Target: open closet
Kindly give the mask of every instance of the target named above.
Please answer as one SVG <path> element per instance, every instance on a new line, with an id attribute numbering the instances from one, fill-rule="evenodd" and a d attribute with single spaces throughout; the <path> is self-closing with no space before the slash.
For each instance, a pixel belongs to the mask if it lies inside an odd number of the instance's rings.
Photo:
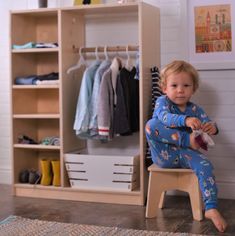
<path id="1" fill-rule="evenodd" d="M 56 9 L 42 9 L 11 12 L 11 45 L 24 45 L 29 42 L 46 43 L 46 44 L 55 43 L 59 46 L 51 48 L 19 48 L 11 50 L 12 111 L 13 143 L 12 159 L 13 167 L 13 183 L 14 193 L 18 196 L 38 197 L 60 199 L 114 203 L 143 205 L 145 201 L 147 184 L 147 173 L 145 165 L 145 148 L 146 144 L 144 128 L 146 122 L 151 111 L 151 66 L 160 66 L 160 20 L 159 9 L 145 3 L 127 3 L 123 4 L 105 4 L 80 6 Z M 74 128 L 77 113 L 79 117 L 78 103 L 84 72 L 96 59 L 103 61 L 108 59 L 112 61 L 116 57 L 121 58 L 123 66 L 133 66 L 138 58 L 138 129 L 128 135 L 120 135 L 116 133 L 110 138 L 103 140 L 80 137 Z M 60 186 L 23 183 L 19 181 L 19 175 L 26 169 L 35 169 L 41 171 L 41 160 L 60 161 Z M 33 75 L 46 75 L 46 79 L 53 72 L 58 72 L 58 83 L 51 82 L 47 84 L 15 84 L 15 78 L 20 77 L 29 77 Z M 19 143 L 19 138 L 22 134 L 31 137 L 37 143 Z M 48 144 L 41 142 L 46 137 L 55 137 L 59 140 L 58 145 Z"/>

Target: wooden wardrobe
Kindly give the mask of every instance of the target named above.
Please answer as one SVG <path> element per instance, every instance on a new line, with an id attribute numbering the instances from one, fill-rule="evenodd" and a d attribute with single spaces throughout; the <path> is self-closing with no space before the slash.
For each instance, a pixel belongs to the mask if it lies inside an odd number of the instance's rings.
<path id="1" fill-rule="evenodd" d="M 22 45 L 28 42 L 59 43 L 57 48 L 11 49 L 11 68 L 12 118 L 12 162 L 14 195 L 18 196 L 98 202 L 143 205 L 145 201 L 147 185 L 147 173 L 145 163 L 145 152 L 146 142 L 144 128 L 151 111 L 151 78 L 150 67 L 155 66 L 160 66 L 160 14 L 159 9 L 151 5 L 142 2 L 140 3 L 110 4 L 87 5 L 54 9 L 43 9 L 14 11 L 10 12 L 11 22 L 11 45 Z M 109 46 L 128 45 L 137 45 L 139 49 L 139 89 L 140 131 L 131 136 L 115 138 L 107 144 L 101 147 L 98 142 L 94 143 L 83 140 L 77 138 L 73 129 L 78 95 L 84 70 L 80 69 L 70 75 L 66 73 L 67 69 L 78 62 L 78 55 L 76 49 L 83 47 L 92 47 L 105 45 Z M 71 187 L 65 163 L 65 156 L 71 153 L 75 155 L 77 149 L 88 150 L 82 154 L 84 158 L 97 155 L 104 155 L 114 159 L 119 156 L 130 158 L 137 155 L 137 185 L 131 190 L 96 187 L 97 188 L 87 188 Z M 52 185 L 48 186 L 37 184 L 19 183 L 19 173 L 25 169 L 33 169 L 40 170 L 40 159 L 60 160 L 61 186 L 57 187 Z M 15 77 L 22 76 L 46 74 L 52 72 L 59 72 L 59 84 L 51 85 L 15 85 Z M 58 136 L 60 140 L 60 146 L 36 144 L 18 144 L 18 138 L 22 133 L 38 141 L 49 136 Z M 136 32 L 134 37 L 127 36 L 126 32 Z M 102 39 L 104 33 L 110 36 Z M 97 164 L 104 171 L 105 166 Z M 95 46 L 96 35 L 98 40 Z"/>

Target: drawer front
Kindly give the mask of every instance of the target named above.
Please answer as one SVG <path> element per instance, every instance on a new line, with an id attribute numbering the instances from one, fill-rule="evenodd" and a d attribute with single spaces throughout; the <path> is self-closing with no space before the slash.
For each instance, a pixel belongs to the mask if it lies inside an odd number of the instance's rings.
<path id="1" fill-rule="evenodd" d="M 72 188 L 85 189 L 89 189 L 114 190 L 124 190 L 129 191 L 133 190 L 136 186 L 136 182 L 129 182 L 131 183 L 125 182 L 120 182 L 104 183 L 101 185 L 94 185 L 90 183 L 90 182 L 86 180 L 70 179 L 70 184 Z"/>
<path id="2" fill-rule="evenodd" d="M 65 154 L 65 164 L 68 174 L 70 181 L 71 187 L 84 188 L 98 188 L 102 189 L 104 188 L 128 190 L 133 190 L 139 177 L 139 156 L 109 156 L 91 155 Z"/>

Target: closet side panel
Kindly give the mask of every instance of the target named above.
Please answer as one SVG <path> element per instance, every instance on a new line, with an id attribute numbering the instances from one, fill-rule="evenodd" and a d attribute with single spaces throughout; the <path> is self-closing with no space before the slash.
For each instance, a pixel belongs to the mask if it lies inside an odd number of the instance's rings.
<path id="1" fill-rule="evenodd" d="M 62 114 L 61 125 L 62 149 L 62 153 L 65 153 L 69 151 L 74 150 L 78 148 L 84 148 L 86 144 L 84 141 L 78 139 L 73 128 L 75 117 L 78 96 L 80 88 L 83 70 L 76 70 L 68 74 L 67 69 L 74 65 L 78 63 L 79 57 L 77 52 L 75 52 L 74 48 L 78 48 L 84 45 L 85 38 L 84 29 L 84 16 L 75 11 L 65 11 L 61 10 L 61 30 L 60 34 L 61 36 L 60 41 L 61 45 L 60 66 L 61 85 L 60 100 Z M 64 182 L 64 187 L 69 187 L 69 182 L 66 170 L 64 164 L 62 167 L 62 174 Z M 64 161 L 62 157 L 62 164 Z"/>
<path id="2" fill-rule="evenodd" d="M 150 68 L 154 66 L 160 67 L 160 13 L 159 9 L 149 5 L 142 3 L 139 9 L 139 35 L 140 57 L 140 154 L 141 152 L 140 161 L 140 176 L 142 176 L 141 181 L 141 189 L 144 193 L 142 201 L 144 201 L 146 193 L 147 187 L 147 173 L 145 165 L 145 152 L 146 146 L 145 129 L 145 125 L 151 111 L 151 90 L 152 86 Z"/>
<path id="3" fill-rule="evenodd" d="M 76 65 L 79 59 L 79 54 L 73 49 L 84 46 L 85 39 L 84 26 L 84 16 L 76 11 L 63 11 L 62 9 L 61 14 L 61 62 L 60 60 L 61 68 L 60 72 L 62 81 L 62 105 L 63 117 L 62 121 L 63 139 L 63 143 L 64 153 L 78 148 L 82 148 L 85 144 L 81 140 L 76 137 L 73 127 L 75 116 L 77 102 L 83 71 L 82 69 L 72 71 L 69 75 L 67 71 L 71 66 Z"/>

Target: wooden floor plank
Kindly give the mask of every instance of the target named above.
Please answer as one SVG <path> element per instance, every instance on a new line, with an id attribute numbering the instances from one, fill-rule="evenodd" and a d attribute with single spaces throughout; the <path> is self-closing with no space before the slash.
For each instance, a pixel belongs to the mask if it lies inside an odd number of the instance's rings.
<path id="1" fill-rule="evenodd" d="M 229 224 L 228 230 L 223 234 L 218 233 L 210 221 L 204 219 L 203 221 L 199 222 L 193 220 L 190 205 L 189 198 L 184 196 L 167 196 L 164 209 L 159 211 L 158 217 L 154 219 L 145 219 L 145 207 L 141 206 L 110 204 L 94 203 L 73 201 L 57 200 L 51 200 L 36 198 L 15 197 L 11 195 L 11 187 L 8 185 L 0 185 L 0 220 L 2 220 L 10 215 L 16 215 L 28 218 L 69 223 L 88 224 L 107 226 L 113 226 L 117 227 L 159 231 L 178 232 L 185 232 L 197 234 L 201 234 L 231 236 L 235 236 L 235 200 L 219 200 L 219 207 Z"/>

